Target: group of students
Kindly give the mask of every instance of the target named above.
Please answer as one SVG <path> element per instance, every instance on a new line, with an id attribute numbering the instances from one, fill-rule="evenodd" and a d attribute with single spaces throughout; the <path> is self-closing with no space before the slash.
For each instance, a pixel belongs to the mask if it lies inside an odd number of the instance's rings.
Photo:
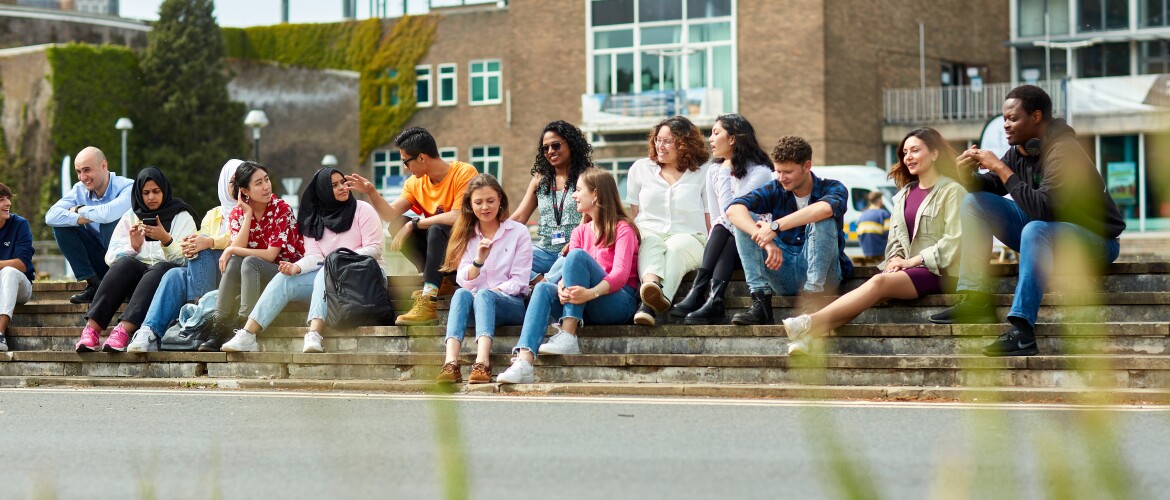
<path id="1" fill-rule="evenodd" d="M 92 302 L 77 351 L 151 351 L 182 304 L 218 287 L 215 318 L 222 332 L 198 348 L 234 352 L 259 350 L 256 337 L 290 301 L 310 302 L 304 352 L 320 352 L 325 305 L 323 259 L 343 247 L 382 261 L 382 222 L 391 223 L 391 249 L 406 254 L 424 277 L 410 310 L 396 319 L 398 326 L 438 325 L 437 299 L 450 294 L 441 382 L 463 381 L 459 358 L 467 327 L 473 327 L 478 351 L 468 379 L 472 384 L 491 381 L 491 343 L 497 326 L 521 325 L 512 365 L 496 377 L 502 383 L 533 383 L 536 354 L 577 355 L 582 325 L 656 324 L 665 313 L 689 325 L 726 323 L 725 297 L 733 271 L 743 269 L 752 305 L 729 319 L 736 325 L 773 325 L 773 295 L 797 295 L 800 314 L 783 320 L 790 355 L 808 354 L 817 339 L 886 299 L 911 299 L 955 289 L 963 296 L 957 305 L 931 317 L 935 323 L 995 322 L 994 303 L 983 282 L 994 236 L 1021 254 L 1020 275 L 1008 321 L 1012 327 L 983 351 L 990 356 L 1037 354 L 1033 327 L 1058 241 L 1075 241 L 1097 265 L 1116 260 L 1124 223 L 1099 174 L 1065 122 L 1053 118 L 1051 100 L 1043 90 L 1029 84 L 1010 91 L 1004 104 L 1005 129 L 1011 150 L 1001 158 L 973 146 L 958 155 L 933 128 L 911 130 L 899 144 L 889 175 L 898 188 L 881 272 L 839 298 L 835 293 L 854 268 L 845 253 L 843 218 L 849 198 L 843 183 L 814 175 L 810 143 L 796 136 L 782 137 L 768 154 L 760 147 L 751 124 L 738 113 L 718 116 L 708 139 L 685 116 L 667 118 L 649 130 L 648 157 L 631 165 L 624 201 L 612 174 L 592 167 L 590 145 L 579 129 L 563 121 L 550 122 L 540 134 L 528 189 L 513 212 L 500 182 L 464 162 L 441 160 L 433 135 L 421 128 L 406 129 L 394 140 L 411 175 L 397 200 L 385 201 L 367 179 L 326 168 L 317 172 L 305 190 L 296 218 L 287 204 L 274 196 L 265 166 L 233 160 L 224 165 L 219 183 L 221 205 L 207 213 L 197 231 L 193 209 L 175 197 L 160 169 L 145 168 L 132 183 L 109 172 L 100 151 L 89 147 L 77 156 L 78 186 L 45 215 L 76 276 L 90 285 L 71 301 Z M 6 328 L 13 304 L 28 300 L 32 274 L 30 237 L 25 220 L 9 213 L 12 193 L 0 184 L 0 333 Z M 130 301 L 103 344 L 98 341 L 121 301 Z M 685 274 L 694 273 L 693 283 L 681 300 L 673 302 Z M 526 223 L 538 211 L 535 242 Z M 370 203 L 354 199 L 352 190 L 366 195 Z"/>

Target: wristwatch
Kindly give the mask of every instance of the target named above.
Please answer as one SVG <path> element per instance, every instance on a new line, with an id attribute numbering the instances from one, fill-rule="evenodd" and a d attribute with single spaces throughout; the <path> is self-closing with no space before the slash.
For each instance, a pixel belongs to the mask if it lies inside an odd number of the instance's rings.
<path id="1" fill-rule="evenodd" d="M 410 224 L 414 225 L 413 226 L 413 229 L 417 230 L 420 219 L 420 218 L 416 217 L 410 219 Z"/>
<path id="2" fill-rule="evenodd" d="M 774 220 L 773 220 L 770 225 L 770 229 L 774 232 L 779 232 L 779 225 L 778 221 Z"/>

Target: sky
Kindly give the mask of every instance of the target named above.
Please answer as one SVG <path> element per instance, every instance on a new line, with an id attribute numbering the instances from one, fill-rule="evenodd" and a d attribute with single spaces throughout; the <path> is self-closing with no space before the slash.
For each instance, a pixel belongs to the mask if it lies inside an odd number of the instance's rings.
<path id="1" fill-rule="evenodd" d="M 240 27 L 271 25 L 280 23 L 280 0 L 215 0 L 217 21 L 221 26 Z M 342 0 L 290 0 L 290 23 L 335 22 L 342 20 Z M 153 20 L 157 19 L 158 7 L 163 0 L 120 0 L 120 16 L 134 19 Z M 389 0 L 387 9 L 392 13 L 401 12 L 403 1 L 407 1 L 410 14 L 427 12 L 427 0 Z M 357 0 L 358 19 L 370 18 L 370 0 Z"/>

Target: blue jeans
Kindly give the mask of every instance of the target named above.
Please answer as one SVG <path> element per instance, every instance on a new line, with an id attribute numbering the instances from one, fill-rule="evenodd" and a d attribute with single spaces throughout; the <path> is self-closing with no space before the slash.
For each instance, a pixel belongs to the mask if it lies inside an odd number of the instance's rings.
<path id="1" fill-rule="evenodd" d="M 326 311 L 324 274 L 323 268 L 313 272 L 292 276 L 277 274 L 265 288 L 248 318 L 255 321 L 264 329 L 271 325 L 279 314 L 289 302 L 308 302 L 310 307 L 308 316 L 308 320 L 325 318 Z"/>
<path id="2" fill-rule="evenodd" d="M 531 277 L 534 278 L 539 274 L 545 274 L 545 280 L 554 283 L 558 282 L 561 277 L 564 262 L 564 258 L 558 253 L 552 253 L 538 247 L 533 247 L 533 261 Z"/>
<path id="3" fill-rule="evenodd" d="M 783 295 L 795 295 L 801 292 L 820 293 L 827 288 L 836 289 L 841 283 L 841 267 L 839 259 L 838 234 L 839 229 L 832 217 L 806 226 L 806 240 L 803 245 L 790 245 L 777 237 L 773 242 L 782 250 L 783 260 L 781 267 L 774 271 L 765 266 L 766 252 L 751 239 L 751 235 L 735 228 L 734 233 L 737 249 L 750 291 L 755 292 L 771 291 Z"/>
<path id="4" fill-rule="evenodd" d="M 160 338 L 173 320 L 177 319 L 181 307 L 187 302 L 196 300 L 211 290 L 215 289 L 218 283 L 218 259 L 222 251 L 207 249 L 198 253 L 196 258 L 189 260 L 187 266 L 174 268 L 165 273 L 153 297 L 142 326 L 149 326 Z"/>
<path id="5" fill-rule="evenodd" d="M 583 304 L 561 304 L 558 294 L 558 285 L 547 281 L 537 284 L 533 292 L 524 318 L 521 335 L 515 350 L 524 348 L 536 355 L 550 322 L 565 318 L 576 318 L 581 325 L 588 323 L 607 325 L 630 323 L 637 306 L 637 291 L 628 285 Z M 563 276 L 564 286 L 580 286 L 591 288 L 601 282 L 606 273 L 590 255 L 581 249 L 573 249 L 564 259 Z"/>
<path id="6" fill-rule="evenodd" d="M 108 266 L 105 262 L 105 254 L 114 230 L 119 222 L 115 221 L 100 225 L 100 233 L 88 226 L 52 227 L 53 234 L 60 250 L 72 269 L 74 274 L 78 281 L 82 281 L 95 277 L 102 280 L 108 270 Z"/>
<path id="7" fill-rule="evenodd" d="M 497 325 L 521 325 L 525 315 L 525 305 L 522 297 L 509 295 L 495 290 L 482 290 L 474 293 L 464 288 L 456 290 L 451 300 L 447 323 L 446 338 L 454 338 L 463 342 L 468 324 L 474 318 L 476 337 L 482 336 L 493 337 Z"/>
<path id="8" fill-rule="evenodd" d="M 1119 254 L 1119 240 L 1106 239 L 1077 224 L 1065 222 L 1050 222 L 1031 220 L 1014 201 L 988 192 L 976 192 L 965 195 L 961 208 L 962 248 L 958 291 L 990 291 L 983 281 L 991 258 L 993 236 L 1020 254 L 1019 275 L 1009 316 L 1023 319 L 1035 325 L 1041 299 L 1047 284 L 1054 258 L 1054 250 L 1058 243 L 1065 244 L 1073 240 L 1088 250 L 1094 264 L 1103 265 L 1115 261 Z"/>

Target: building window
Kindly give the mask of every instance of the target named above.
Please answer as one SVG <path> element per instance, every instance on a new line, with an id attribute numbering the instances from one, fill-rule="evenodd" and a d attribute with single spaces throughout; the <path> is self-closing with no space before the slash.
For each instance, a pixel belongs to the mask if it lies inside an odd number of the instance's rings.
<path id="1" fill-rule="evenodd" d="M 440 160 L 441 159 L 448 162 L 453 161 L 457 159 L 458 149 L 455 147 L 444 147 L 439 149 Z"/>
<path id="2" fill-rule="evenodd" d="M 470 156 L 471 162 L 479 172 L 493 175 L 497 180 L 501 179 L 502 167 L 502 158 L 501 147 L 497 145 L 482 145 L 480 146 L 472 146 L 470 150 Z"/>
<path id="3" fill-rule="evenodd" d="M 1129 27 L 1128 16 L 1129 0 L 1079 0 L 1079 31 L 1083 32 L 1125 29 Z"/>
<path id="4" fill-rule="evenodd" d="M 399 152 L 395 150 L 376 150 L 372 153 L 371 160 L 373 177 L 371 180 L 374 184 L 376 189 L 381 190 L 395 186 L 400 187 L 405 180 L 403 173 L 403 166 Z"/>
<path id="5" fill-rule="evenodd" d="M 1170 26 L 1170 20 L 1168 20 L 1168 13 L 1170 13 L 1170 0 L 1139 0 L 1139 5 L 1140 11 L 1139 18 L 1139 22 L 1142 27 L 1151 27 Z"/>
<path id="6" fill-rule="evenodd" d="M 722 93 L 722 111 L 733 111 L 736 100 L 735 74 L 736 70 L 733 0 L 592 0 L 587 38 L 589 71 L 588 92 L 596 94 L 622 94 L 693 89 L 720 89 Z"/>
<path id="7" fill-rule="evenodd" d="M 442 64 L 438 66 L 438 85 L 439 89 L 438 102 L 439 106 L 449 106 L 457 104 L 457 64 L 447 63 L 449 64 Z"/>
<path id="8" fill-rule="evenodd" d="M 1170 73 L 1170 42 L 1163 40 L 1156 41 L 1142 42 L 1141 47 L 1139 66 L 1139 72 L 1142 74 L 1163 74 Z"/>
<path id="9" fill-rule="evenodd" d="M 498 104 L 502 102 L 501 91 L 502 70 L 500 60 L 480 60 L 470 62 L 469 67 L 469 100 L 472 105 Z"/>
<path id="10" fill-rule="evenodd" d="M 594 160 L 594 166 L 610 173 L 614 176 L 618 186 L 620 197 L 622 200 L 626 199 L 627 191 L 627 180 L 629 168 L 638 159 L 634 158 L 619 158 L 617 159 L 608 159 Z"/>
<path id="11" fill-rule="evenodd" d="M 1045 32 L 1045 14 L 1048 14 L 1048 33 L 1054 35 L 1069 34 L 1069 0 L 1018 0 L 1019 37 L 1034 36 L 1043 36 Z"/>
<path id="12" fill-rule="evenodd" d="M 388 106 L 396 106 L 399 101 L 397 81 L 398 79 L 398 73 L 396 69 L 390 68 L 376 74 L 375 80 L 375 105 L 379 107 Z"/>
<path id="13" fill-rule="evenodd" d="M 416 98 L 417 106 L 422 107 L 429 107 L 433 105 L 433 99 L 432 70 L 430 65 L 416 66 Z"/>
<path id="14" fill-rule="evenodd" d="M 1130 44 L 1126 42 L 1093 45 L 1076 51 L 1079 64 L 1077 77 L 1086 78 L 1130 75 Z"/>
<path id="15" fill-rule="evenodd" d="M 1067 58 L 1066 49 L 1052 49 L 1046 62 L 1045 49 L 1041 47 L 1017 49 L 1017 60 L 1018 78 L 1019 82 L 1035 84 L 1047 78 L 1046 71 L 1050 68 L 1051 73 L 1050 80 L 1059 80 L 1068 77 Z"/>

